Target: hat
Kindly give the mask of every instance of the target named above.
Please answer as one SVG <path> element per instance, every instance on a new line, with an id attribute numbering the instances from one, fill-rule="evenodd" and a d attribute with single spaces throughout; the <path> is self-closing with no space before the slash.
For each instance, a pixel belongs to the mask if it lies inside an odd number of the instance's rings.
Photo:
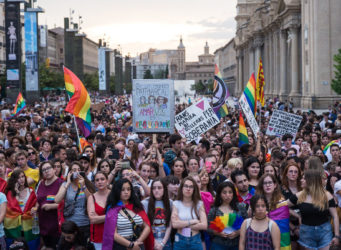
<path id="1" fill-rule="evenodd" d="M 88 161 L 89 163 L 90 161 L 90 159 L 88 155 L 86 154 L 81 154 L 78 160 L 80 160 L 84 159 Z"/>

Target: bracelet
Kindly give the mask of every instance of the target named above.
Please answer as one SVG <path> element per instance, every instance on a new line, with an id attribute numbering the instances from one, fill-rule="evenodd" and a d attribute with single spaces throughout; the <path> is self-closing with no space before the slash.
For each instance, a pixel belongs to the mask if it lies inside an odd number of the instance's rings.
<path id="1" fill-rule="evenodd" d="M 160 245 L 163 247 L 166 245 L 162 242 L 160 242 Z"/>
<path id="2" fill-rule="evenodd" d="M 134 242 L 131 241 L 128 247 L 129 248 L 133 248 L 134 246 Z"/>

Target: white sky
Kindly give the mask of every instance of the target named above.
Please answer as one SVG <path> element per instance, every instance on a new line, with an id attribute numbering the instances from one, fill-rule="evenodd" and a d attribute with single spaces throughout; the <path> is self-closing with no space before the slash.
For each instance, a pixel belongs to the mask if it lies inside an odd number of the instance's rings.
<path id="1" fill-rule="evenodd" d="M 164 0 L 162 1 L 150 0 L 39 0 L 37 5 L 45 9 L 45 14 L 40 14 L 39 21 L 40 24 L 46 24 L 51 28 L 58 26 L 63 27 L 63 17 L 69 17 L 70 9 L 75 10 L 74 21 L 78 22 L 78 16 L 82 16 L 83 21 L 82 28 L 89 38 L 96 41 L 100 38 L 105 37 L 110 44 L 110 48 L 117 48 L 119 44 L 125 56 L 128 52 L 132 57 L 151 48 L 164 49 L 176 49 L 179 43 L 179 39 L 182 34 L 184 44 L 186 48 L 186 61 L 196 61 L 198 55 L 203 53 L 205 42 L 208 41 L 210 48 L 210 53 L 213 53 L 218 48 L 224 45 L 234 36 L 236 24 L 234 18 L 236 14 L 236 6 L 237 0 Z"/>

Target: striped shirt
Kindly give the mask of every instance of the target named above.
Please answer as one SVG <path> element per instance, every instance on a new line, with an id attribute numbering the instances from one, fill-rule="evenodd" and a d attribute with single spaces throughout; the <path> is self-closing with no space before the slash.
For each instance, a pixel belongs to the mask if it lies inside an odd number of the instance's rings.
<path id="1" fill-rule="evenodd" d="M 133 229 L 132 224 L 127 217 L 124 216 L 120 213 L 118 213 L 117 224 L 117 232 L 120 236 L 128 238 L 129 237 L 133 236 Z M 131 216 L 137 225 L 141 225 L 143 224 L 143 220 L 142 219 L 139 215 L 135 214 L 135 216 Z"/>

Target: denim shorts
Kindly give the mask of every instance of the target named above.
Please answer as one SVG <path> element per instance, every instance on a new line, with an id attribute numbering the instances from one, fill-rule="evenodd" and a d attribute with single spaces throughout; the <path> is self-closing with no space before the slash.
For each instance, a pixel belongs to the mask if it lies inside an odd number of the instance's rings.
<path id="1" fill-rule="evenodd" d="M 190 237 L 186 237 L 178 233 L 175 236 L 173 250 L 203 250 L 200 233 Z"/>
<path id="2" fill-rule="evenodd" d="M 329 245 L 331 242 L 333 238 L 332 228 L 330 222 L 327 222 L 323 224 L 318 226 L 310 226 L 302 224 L 301 224 L 299 232 L 299 238 L 298 243 L 304 247 L 313 249 L 317 249 L 322 248 Z"/>

